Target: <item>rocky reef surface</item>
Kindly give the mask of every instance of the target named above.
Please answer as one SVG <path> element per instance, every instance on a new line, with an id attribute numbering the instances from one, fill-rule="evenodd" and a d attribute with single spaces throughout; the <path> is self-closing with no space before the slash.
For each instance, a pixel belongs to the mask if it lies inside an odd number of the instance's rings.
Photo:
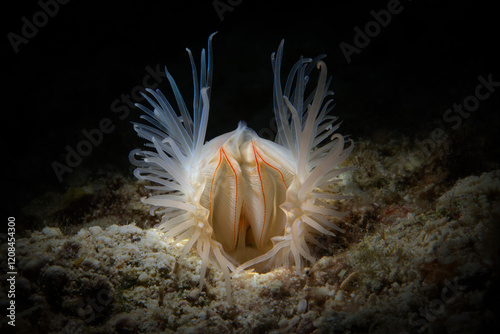
<path id="1" fill-rule="evenodd" d="M 183 259 L 178 259 L 183 245 L 168 241 L 154 227 L 159 219 L 148 214 L 149 208 L 140 203 L 140 197 L 145 195 L 144 183 L 115 174 L 107 174 L 77 183 L 64 193 L 48 193 L 29 204 L 24 211 L 24 218 L 31 221 L 31 227 L 18 236 L 16 244 L 16 301 L 17 305 L 16 328 L 27 333 L 386 333 L 475 333 L 497 324 L 499 285 L 498 271 L 500 204 L 500 170 L 491 170 L 480 174 L 452 179 L 447 168 L 445 149 L 426 154 L 410 142 L 401 140 L 360 141 L 346 164 L 358 169 L 345 175 L 341 191 L 355 195 L 355 199 L 337 203 L 348 215 L 337 224 L 347 232 L 336 237 L 318 237 L 325 248 L 315 249 L 318 260 L 299 275 L 291 268 L 282 268 L 266 273 L 243 272 L 232 278 L 232 304 L 228 303 L 222 272 L 216 267 L 210 265 L 203 290 L 199 290 L 200 257 L 193 250 Z M 0 305 L 8 307 L 6 280 L 1 279 Z M 6 237 L 2 236 L 2 253 L 7 249 Z M 1 323 L 2 333 L 8 319 L 4 318 Z M 8 266 L 2 257 L 2 268 Z"/>

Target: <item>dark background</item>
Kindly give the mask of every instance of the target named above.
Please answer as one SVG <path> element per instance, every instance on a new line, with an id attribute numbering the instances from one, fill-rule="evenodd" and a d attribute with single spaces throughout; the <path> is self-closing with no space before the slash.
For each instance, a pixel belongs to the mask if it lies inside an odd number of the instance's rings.
<path id="1" fill-rule="evenodd" d="M 386 131 L 393 138 L 423 139 L 437 126 L 452 136 L 460 135 L 463 150 L 474 152 L 479 150 L 498 157 L 498 117 L 500 89 L 494 93 L 455 131 L 442 121 L 444 111 L 475 92 L 479 74 L 486 78 L 491 72 L 495 81 L 500 81 L 498 67 L 498 11 L 481 2 L 444 0 L 428 1 L 401 1 L 402 13 L 392 16 L 391 21 L 359 54 L 353 54 L 349 65 L 339 47 L 341 41 L 354 45 L 354 26 L 362 29 L 373 18 L 369 11 L 386 9 L 389 1 L 309 1 L 298 4 L 288 1 L 233 1 L 232 11 L 224 11 L 222 22 L 215 9 L 213 1 L 184 2 L 178 1 L 121 1 L 111 5 L 107 2 L 74 0 L 59 6 L 57 14 L 15 53 L 7 37 L 9 31 L 21 36 L 24 16 L 33 23 L 33 17 L 42 7 L 34 0 L 13 5 L 2 4 L 3 41 L 1 48 L 3 92 L 2 105 L 2 158 L 6 215 L 15 217 L 30 200 L 49 190 L 64 192 L 71 184 L 83 184 L 86 178 L 104 171 L 118 172 L 130 176 L 132 171 L 127 155 L 129 151 L 142 145 L 129 122 L 138 120 L 139 112 L 135 107 L 127 118 L 120 120 L 110 107 L 113 101 L 142 83 L 146 66 L 167 65 L 190 107 L 192 92 L 191 71 L 185 47 L 190 47 L 198 65 L 201 48 L 205 47 L 210 33 L 219 32 L 214 38 L 214 76 L 208 138 L 234 130 L 241 119 L 257 131 L 268 127 L 272 116 L 272 74 L 270 57 L 282 38 L 286 39 L 283 70 L 285 74 L 301 54 L 309 58 L 325 52 L 336 100 L 335 112 L 343 121 L 340 133 L 351 135 L 355 140 L 380 138 L 377 134 Z M 51 165 L 54 160 L 64 163 L 67 145 L 74 147 L 83 139 L 82 130 L 96 128 L 103 118 L 110 118 L 116 127 L 73 172 L 64 174 L 64 182 L 58 182 Z M 480 173 L 499 164 L 483 163 L 471 155 L 455 166 L 457 177 Z M 170 91 L 165 78 L 160 87 L 165 93 Z"/>

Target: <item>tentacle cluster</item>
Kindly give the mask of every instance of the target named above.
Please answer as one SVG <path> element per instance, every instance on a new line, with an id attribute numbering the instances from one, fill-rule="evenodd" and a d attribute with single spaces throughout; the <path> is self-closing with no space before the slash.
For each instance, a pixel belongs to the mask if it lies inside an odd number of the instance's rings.
<path id="1" fill-rule="evenodd" d="M 344 232 L 330 219 L 343 217 L 330 202 L 349 197 L 328 192 L 329 184 L 340 181 L 338 176 L 349 169 L 336 167 L 345 160 L 353 149 L 352 140 L 347 146 L 343 136 L 335 132 L 338 128 L 337 118 L 328 114 L 334 106 L 323 55 L 314 59 L 302 58 L 293 66 L 283 89 L 281 82 L 281 65 L 283 54 L 283 40 L 272 58 L 274 77 L 274 110 L 278 129 L 278 133 L 274 142 L 260 138 L 242 122 L 236 130 L 205 142 L 208 120 L 213 68 L 212 49 L 213 34 L 209 37 L 207 54 L 202 50 L 199 78 L 192 54 L 187 49 L 192 69 L 194 93 L 191 113 L 188 108 L 172 76 L 165 70 L 177 104 L 175 109 L 159 90 L 146 89 L 144 96 L 151 107 L 136 104 L 145 114 L 140 117 L 149 124 L 134 124 L 135 131 L 146 140 L 147 149 L 131 151 L 130 160 L 137 168 L 133 174 L 139 179 L 150 181 L 151 196 L 143 198 L 143 202 L 151 205 L 151 213 L 163 216 L 158 227 L 166 232 L 166 237 L 178 240 L 187 240 L 182 255 L 195 247 L 202 260 L 200 283 L 201 289 L 209 260 L 215 262 L 224 273 L 228 293 L 230 298 L 230 273 L 263 264 L 273 267 L 295 265 L 298 272 L 307 261 L 315 262 L 309 244 L 318 244 L 315 237 L 319 234 L 335 235 L 333 231 Z M 319 71 L 317 85 L 306 95 L 310 74 L 316 67 Z"/>

